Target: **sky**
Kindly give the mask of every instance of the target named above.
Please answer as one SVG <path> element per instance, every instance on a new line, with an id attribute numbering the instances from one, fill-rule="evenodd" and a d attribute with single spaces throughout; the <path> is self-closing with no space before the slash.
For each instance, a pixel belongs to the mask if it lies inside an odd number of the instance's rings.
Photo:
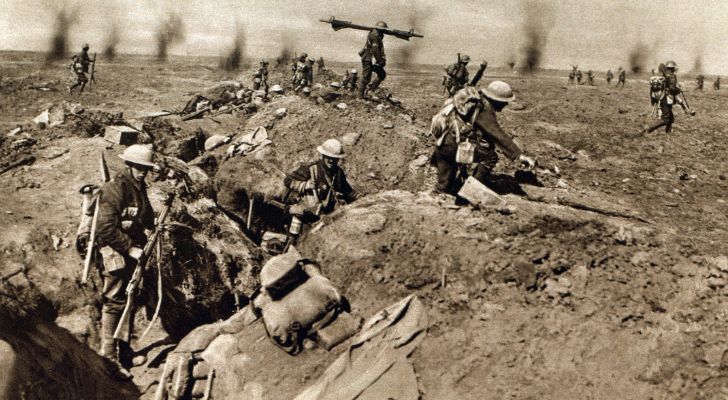
<path id="1" fill-rule="evenodd" d="M 113 25 L 118 26 L 119 40 L 117 53 L 155 54 L 157 26 L 171 13 L 176 13 L 184 23 L 185 40 L 169 49 L 170 53 L 180 55 L 223 55 L 231 47 L 238 30 L 244 34 L 247 56 L 274 58 L 286 45 L 292 50 L 339 61 L 357 61 L 367 33 L 348 29 L 336 32 L 317 19 L 331 16 L 361 24 L 373 24 L 383 19 L 392 27 L 404 30 L 412 28 L 426 37 L 408 42 L 391 37 L 385 37 L 385 47 L 390 63 L 407 54 L 417 63 L 444 64 L 454 62 L 458 53 L 467 54 L 476 61 L 486 60 L 493 65 L 504 65 L 510 61 L 522 64 L 528 29 L 537 27 L 543 41 L 541 67 L 565 69 L 574 64 L 584 69 L 603 70 L 629 66 L 629 53 L 639 45 L 648 70 L 667 60 L 677 61 L 681 71 L 691 71 L 697 58 L 701 58 L 704 73 L 728 74 L 728 0 L 615 0 L 611 1 L 567 0 L 420 0 L 412 1 L 382 0 L 221 0 L 214 1 L 184 0 L 4 0 L 0 10 L 0 50 L 48 50 L 58 10 L 79 10 L 81 16 L 69 31 L 70 51 L 77 51 L 83 42 L 89 42 L 92 51 L 102 51 Z"/>

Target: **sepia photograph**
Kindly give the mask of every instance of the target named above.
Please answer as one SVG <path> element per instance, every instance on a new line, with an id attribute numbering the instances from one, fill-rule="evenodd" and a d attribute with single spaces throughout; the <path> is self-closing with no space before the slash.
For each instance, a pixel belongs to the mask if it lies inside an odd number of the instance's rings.
<path id="1" fill-rule="evenodd" d="M 728 96 L 720 82 L 728 72 L 728 2 L 717 0 L 506 0 L 3 0 L 0 17 L 0 400 L 505 400 L 607 400 L 728 399 Z"/>

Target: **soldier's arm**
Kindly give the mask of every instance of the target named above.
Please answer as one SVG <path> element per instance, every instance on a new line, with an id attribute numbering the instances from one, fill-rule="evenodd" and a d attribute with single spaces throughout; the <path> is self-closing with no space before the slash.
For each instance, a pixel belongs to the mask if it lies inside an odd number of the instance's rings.
<path id="1" fill-rule="evenodd" d="M 369 33 L 369 38 L 374 58 L 380 63 L 386 63 L 386 58 L 383 47 L 383 43 L 378 33 L 373 30 Z"/>
<path id="2" fill-rule="evenodd" d="M 506 156 L 513 160 L 514 160 L 520 156 L 522 152 L 518 145 L 513 140 L 510 135 L 505 133 L 496 119 L 493 110 L 485 110 L 479 114 L 479 116 L 475 122 L 485 133 L 489 137 L 500 147 Z"/>
<path id="3" fill-rule="evenodd" d="M 123 200 L 121 183 L 112 181 L 106 184 L 102 189 L 101 200 L 99 204 L 99 213 L 97 221 L 97 233 L 100 245 L 109 247 L 121 254 L 127 254 L 130 247 L 132 247 L 132 242 L 128 235 L 120 229 L 121 223 L 121 214 L 124 207 Z"/>
<path id="4" fill-rule="evenodd" d="M 306 190 L 306 184 L 311 178 L 311 177 L 308 165 L 303 165 L 288 174 L 284 180 L 284 186 L 288 189 L 295 192 L 300 194 L 304 194 Z"/>

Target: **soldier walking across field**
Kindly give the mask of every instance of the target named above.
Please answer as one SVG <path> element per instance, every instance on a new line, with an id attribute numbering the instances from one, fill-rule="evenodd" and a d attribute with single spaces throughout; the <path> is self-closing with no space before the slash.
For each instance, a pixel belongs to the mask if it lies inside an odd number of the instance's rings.
<path id="1" fill-rule="evenodd" d="M 704 81 L 705 77 L 701 74 L 699 74 L 696 78 L 696 85 L 697 85 L 696 89 L 700 91 L 702 91 L 704 86 Z"/>
<path id="2" fill-rule="evenodd" d="M 430 132 L 435 140 L 435 150 L 431 161 L 437 167 L 437 182 L 435 190 L 442 193 L 456 195 L 463 183 L 469 166 L 473 169 L 471 175 L 482 182 L 487 181 L 498 160 L 498 156 L 495 150 L 497 145 L 510 160 L 518 160 L 529 168 L 533 168 L 535 163 L 532 159 L 522 154 L 521 150 L 507 133 L 502 130 L 496 118 L 496 113 L 502 111 L 515 97 L 511 88 L 507 83 L 500 81 L 493 81 L 481 93 L 472 87 L 467 87 L 458 91 L 432 119 Z M 472 158 L 462 159 L 463 149 L 471 145 L 475 146 Z"/>
<path id="3" fill-rule="evenodd" d="M 626 73 L 624 69 L 621 68 L 623 67 L 619 67 L 618 72 L 618 82 L 616 86 L 618 87 L 621 83 L 622 88 L 624 87 L 626 80 Z"/>
<path id="4" fill-rule="evenodd" d="M 379 28 L 388 28 L 386 22 L 382 21 L 378 21 L 374 29 L 369 32 L 364 48 L 359 53 L 362 65 L 362 73 L 359 90 L 359 98 L 365 99 L 367 92 L 376 90 L 384 79 L 386 79 L 386 73 L 385 69 L 386 63 L 386 57 L 383 45 L 383 39 L 384 33 Z M 376 77 L 372 81 L 372 73 L 376 73 Z"/>
<path id="5" fill-rule="evenodd" d="M 253 90 L 259 90 L 263 88 L 266 97 L 268 93 L 268 61 L 263 58 L 260 62 L 260 66 L 254 75 Z"/>
<path id="6" fill-rule="evenodd" d="M 587 81 L 589 86 L 594 86 L 594 76 L 592 71 L 590 70 L 588 70 L 587 75 Z"/>
<path id="7" fill-rule="evenodd" d="M 695 112 L 689 109 L 682 95 L 682 91 L 680 87 L 676 76 L 677 66 L 675 62 L 670 61 L 663 65 L 661 64 L 659 69 L 664 78 L 664 89 L 659 100 L 660 114 L 660 121 L 650 126 L 643 127 L 643 131 L 648 133 L 664 126 L 666 134 L 672 132 L 672 128 L 674 121 L 673 104 L 678 103 L 688 113 L 694 116 Z"/>
<path id="8" fill-rule="evenodd" d="M 614 76 L 611 70 L 611 69 L 607 71 L 606 76 L 606 80 L 608 85 L 610 85 L 612 80 Z"/>
<path id="9" fill-rule="evenodd" d="M 70 67 L 76 75 L 76 83 L 69 87 L 68 88 L 69 95 L 76 87 L 80 87 L 79 93 L 83 92 L 88 80 L 85 74 L 89 72 L 89 66 L 92 62 L 88 54 L 89 44 L 87 43 L 82 46 L 82 51 L 72 56 L 71 60 L 72 60 Z"/>
<path id="10" fill-rule="evenodd" d="M 720 90 L 720 77 L 716 77 L 716 78 L 713 84 L 713 89 L 716 90 Z"/>
<path id="11" fill-rule="evenodd" d="M 317 62 L 318 66 L 318 73 L 322 73 L 325 69 L 325 63 L 323 57 L 321 56 L 318 60 Z"/>
<path id="12" fill-rule="evenodd" d="M 577 70 L 576 73 L 576 80 L 578 85 L 581 85 L 582 78 L 583 76 L 581 70 Z"/>
<path id="13" fill-rule="evenodd" d="M 353 202 L 359 197 L 358 193 L 352 188 L 343 169 L 339 165 L 339 161 L 346 156 L 343 146 L 338 139 L 328 139 L 316 149 L 321 156 L 319 160 L 301 166 L 287 175 L 283 182 L 288 191 L 286 202 L 293 205 L 287 208 L 292 217 L 291 228 L 298 226 L 296 230 L 292 229 L 292 234 L 296 235 L 300 234 L 300 224 L 311 224 L 319 220 L 322 215 L 328 214 L 335 210 L 339 205 Z"/>
<path id="14" fill-rule="evenodd" d="M 102 258 L 102 291 L 101 340 L 100 355 L 115 363 L 122 378 L 127 378 L 131 376 L 127 368 L 142 361 L 131 359 L 132 351 L 129 343 L 115 340 L 114 333 L 119 323 L 126 304 L 126 289 L 136 265 L 142 254 L 147 238 L 144 230 L 154 229 L 154 214 L 146 192 L 145 179 L 149 171 L 156 167 L 153 161 L 153 153 L 150 148 L 140 145 L 131 145 L 120 156 L 125 162 L 127 167 L 113 179 L 102 187 L 97 226 L 98 244 Z M 121 328 L 131 333 L 133 329 L 133 316 L 127 326 Z"/>

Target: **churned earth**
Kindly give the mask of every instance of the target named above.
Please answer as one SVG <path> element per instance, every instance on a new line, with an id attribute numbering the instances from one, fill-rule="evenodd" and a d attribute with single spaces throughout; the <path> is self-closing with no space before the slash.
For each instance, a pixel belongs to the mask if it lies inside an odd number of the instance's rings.
<path id="1" fill-rule="evenodd" d="M 435 174 L 428 162 L 433 142 L 427 135 L 429 120 L 443 103 L 439 66 L 392 67 L 385 85 L 403 106 L 368 104 L 344 95 L 331 102 L 288 94 L 275 96 L 258 111 L 185 122 L 176 117 L 143 118 L 160 153 L 190 161 L 188 166 L 206 171 L 210 178 L 195 181 L 198 193 L 179 199 L 173 214 L 178 226 L 167 243 L 210 247 L 204 258 L 177 251 L 164 278 L 178 289 L 177 303 L 167 303 L 166 326 L 174 338 L 201 324 L 228 317 L 235 311 L 226 287 L 249 295 L 263 257 L 253 243 L 260 231 L 249 230 L 252 241 L 241 232 L 248 210 L 238 191 L 258 184 L 277 191 L 286 171 L 316 156 L 315 147 L 330 136 L 344 139 L 348 155 L 343 164 L 353 184 L 365 196 L 325 218 L 322 227 L 306 235 L 299 246 L 300 253 L 319 262 L 323 271 L 350 301 L 354 314 L 365 317 L 413 292 L 428 306 L 429 333 L 412 357 L 423 399 L 571 398 L 575 399 L 720 398 L 728 395 L 727 288 L 726 175 L 727 95 L 722 91 L 696 92 L 688 76 L 680 76 L 696 117 L 687 117 L 677 107 L 674 133 L 638 134 L 641 125 L 651 122 L 646 76 L 630 76 L 624 89 L 609 87 L 599 78 L 596 87 L 568 85 L 565 72 L 548 71 L 526 76 L 503 69 L 488 69 L 481 85 L 500 78 L 515 87 L 517 100 L 498 116 L 503 126 L 541 164 L 534 179 L 502 158 L 494 185 L 507 204 L 494 208 L 455 207 L 451 198 L 431 194 Z M 83 183 L 98 182 L 98 157 L 103 151 L 113 172 L 122 168 L 117 156 L 125 149 L 97 137 L 112 120 L 140 118 L 151 112 L 181 109 L 190 97 L 225 80 L 237 78 L 249 86 L 252 67 L 240 73 L 219 72 L 213 59 L 174 58 L 167 64 L 136 56 L 98 62 L 97 84 L 81 95 L 65 93 L 70 75 L 63 65 L 44 65 L 38 53 L 3 53 L 0 62 L 0 169 L 30 156 L 33 160 L 0 175 L 1 275 L 24 266 L 27 272 L 3 284 L 2 322 L 0 338 L 11 345 L 16 358 L 38 357 L 39 348 L 54 363 L 70 363 L 73 375 L 100 369 L 102 364 L 88 348 L 98 344 L 96 291 L 79 283 L 82 263 L 73 246 L 81 201 L 78 190 Z M 254 375 L 265 398 L 292 398 L 318 376 L 334 357 L 318 349 L 292 359 L 285 354 L 257 355 L 268 362 L 267 370 Z M 151 396 L 162 367 L 158 360 L 172 343 L 158 324 L 138 348 L 149 348 L 153 363 L 134 369 L 136 388 L 110 384 L 107 398 Z M 264 126 L 272 144 L 254 155 L 225 158 L 226 146 L 205 154 L 198 145 L 200 138 L 216 134 L 239 136 Z M 30 121 L 45 108 L 65 105 L 69 109 L 78 103 L 85 111 L 58 126 L 41 130 Z M 64 374 L 16 364 L 10 391 L 44 379 L 62 387 Z M 156 205 L 171 183 L 154 181 L 151 185 Z M 272 73 L 271 84 L 282 81 L 282 70 Z M 350 65 L 332 63 L 332 70 L 342 72 Z M 277 351 L 273 346 L 256 345 L 260 352 Z M 19 124 L 26 132 L 6 136 Z M 282 106 L 288 110 L 283 118 L 274 115 Z M 264 216 L 254 215 L 253 225 L 260 225 Z M 34 295 L 17 295 L 32 286 Z M 140 314 L 138 327 L 147 327 Z"/>

